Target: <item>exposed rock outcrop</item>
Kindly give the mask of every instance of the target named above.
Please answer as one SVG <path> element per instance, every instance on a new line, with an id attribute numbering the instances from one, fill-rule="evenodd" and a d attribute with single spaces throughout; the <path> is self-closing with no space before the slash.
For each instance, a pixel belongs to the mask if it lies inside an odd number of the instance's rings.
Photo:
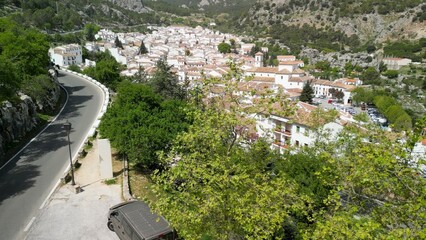
<path id="1" fill-rule="evenodd" d="M 147 10 L 144 5 L 142 0 L 109 0 L 113 3 L 123 8 L 137 12 L 143 13 L 141 12 L 147 12 Z"/>
<path id="2" fill-rule="evenodd" d="M 36 101 L 35 101 L 30 97 L 24 94 L 20 94 L 20 101 L 12 104 L 11 102 L 7 101 L 0 103 L 0 166 L 4 164 L 7 159 L 5 159 L 5 154 L 11 144 L 21 141 L 29 132 L 36 128 L 40 121 L 38 114 L 38 112 L 50 112 L 54 111 L 60 96 L 60 88 L 56 83 L 53 88 L 49 89 L 44 97 Z"/>
<path id="3" fill-rule="evenodd" d="M 330 67 L 337 67 L 341 68 L 345 66 L 346 63 L 350 62 L 354 65 L 362 66 L 363 68 L 371 66 L 377 67 L 379 63 L 379 58 L 375 56 L 371 56 L 367 52 L 353 53 L 344 53 L 346 54 L 338 53 L 327 53 L 325 54 L 315 49 L 305 48 L 300 52 L 299 57 L 308 59 L 310 64 L 314 64 L 320 61 L 326 61 L 330 62 Z"/>

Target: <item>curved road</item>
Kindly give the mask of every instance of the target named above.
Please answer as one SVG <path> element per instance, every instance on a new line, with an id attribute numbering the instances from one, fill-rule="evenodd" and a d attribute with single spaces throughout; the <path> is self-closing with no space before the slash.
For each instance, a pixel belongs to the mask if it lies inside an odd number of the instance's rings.
<path id="1" fill-rule="evenodd" d="M 72 125 L 72 130 L 70 134 L 72 155 L 74 156 L 97 117 L 101 109 L 104 97 L 104 94 L 100 88 L 93 84 L 81 78 L 67 73 L 61 72 L 58 81 L 62 83 L 69 93 L 69 99 L 62 112 L 55 121 L 45 129 L 45 131 L 32 140 L 30 144 L 4 167 L 0 172 L 0 239 L 24 239 L 26 229 L 37 214 L 40 208 L 66 169 L 69 165 L 69 154 L 67 137 L 62 125 L 67 119 Z M 71 227 L 73 223 L 69 223 Z"/>

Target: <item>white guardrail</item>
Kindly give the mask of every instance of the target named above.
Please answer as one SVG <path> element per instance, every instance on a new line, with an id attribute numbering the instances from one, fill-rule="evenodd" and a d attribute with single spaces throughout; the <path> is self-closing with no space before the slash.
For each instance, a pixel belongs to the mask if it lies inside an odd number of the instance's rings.
<path id="1" fill-rule="evenodd" d="M 86 75 L 65 69 L 63 69 L 63 71 L 76 75 L 96 85 L 103 91 L 104 95 L 104 101 L 96 119 L 92 125 L 89 131 L 81 145 L 79 146 L 78 151 L 74 155 L 72 160 L 74 164 L 78 159 L 77 155 L 83 150 L 83 146 L 87 143 L 89 138 L 95 135 L 96 130 L 99 126 L 101 119 L 106 112 L 109 104 L 110 97 L 108 88 L 96 80 Z"/>

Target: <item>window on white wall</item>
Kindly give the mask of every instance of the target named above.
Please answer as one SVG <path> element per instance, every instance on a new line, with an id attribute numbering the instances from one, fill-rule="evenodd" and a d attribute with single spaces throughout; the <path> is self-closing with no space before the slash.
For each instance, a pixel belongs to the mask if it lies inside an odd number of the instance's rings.
<path id="1" fill-rule="evenodd" d="M 300 126 L 296 126 L 296 132 L 299 133 L 300 131 Z"/>

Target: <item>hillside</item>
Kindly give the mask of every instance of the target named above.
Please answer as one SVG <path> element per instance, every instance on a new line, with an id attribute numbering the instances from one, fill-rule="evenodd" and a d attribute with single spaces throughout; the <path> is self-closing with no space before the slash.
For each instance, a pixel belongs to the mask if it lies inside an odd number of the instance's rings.
<path id="1" fill-rule="evenodd" d="M 199 13 L 203 13 L 209 16 L 217 15 L 223 13 L 229 13 L 234 15 L 238 15 L 247 12 L 250 8 L 257 0 L 247 0 L 243 1 L 239 0 L 144 0 L 145 4 L 157 10 L 168 10 L 173 13 L 178 8 L 191 10 L 193 14 L 195 12 Z M 164 7 L 168 5 L 168 8 Z"/>
<path id="2" fill-rule="evenodd" d="M 145 5 L 157 11 L 161 11 L 183 16 L 188 16 L 201 13 L 214 19 L 218 25 L 218 29 L 252 36 L 275 39 L 288 46 L 298 52 L 301 45 L 308 46 L 320 49 L 360 51 L 365 50 L 368 45 L 376 45 L 388 41 L 407 39 L 419 39 L 426 36 L 426 3 L 421 0 L 409 0 L 405 1 L 389 0 L 382 1 L 378 0 L 362 0 L 358 1 L 346 0 L 341 1 L 337 0 L 253 0 L 245 1 L 223 0 L 144 0 Z"/>
<path id="3" fill-rule="evenodd" d="M 387 40 L 406 39 L 418 39 L 426 36 L 426 4 L 421 0 L 413 0 L 401 1 L 389 0 L 385 1 L 373 0 L 350 1 L 326 0 L 303 0 L 299 1 L 291 0 L 273 0 L 269 1 L 259 1 L 251 7 L 249 11 L 241 17 L 239 23 L 248 26 L 258 28 L 267 27 L 277 25 L 300 26 L 305 24 L 320 29 L 326 29 L 334 31 L 340 31 L 344 33 L 348 36 L 357 35 L 362 43 L 369 42 L 379 43 Z"/>
<path id="4" fill-rule="evenodd" d="M 85 24 L 89 22 L 104 26 L 124 26 L 146 24 L 156 24 L 160 23 L 160 17 L 150 10 L 145 8 L 141 0 L 65 0 L 60 1 L 50 0 L 31 0 L 25 1 L 5 0 L 0 2 L 0 17 L 12 15 L 14 20 L 26 26 L 34 26 L 47 32 L 57 32 L 77 30 L 81 29 Z"/>

